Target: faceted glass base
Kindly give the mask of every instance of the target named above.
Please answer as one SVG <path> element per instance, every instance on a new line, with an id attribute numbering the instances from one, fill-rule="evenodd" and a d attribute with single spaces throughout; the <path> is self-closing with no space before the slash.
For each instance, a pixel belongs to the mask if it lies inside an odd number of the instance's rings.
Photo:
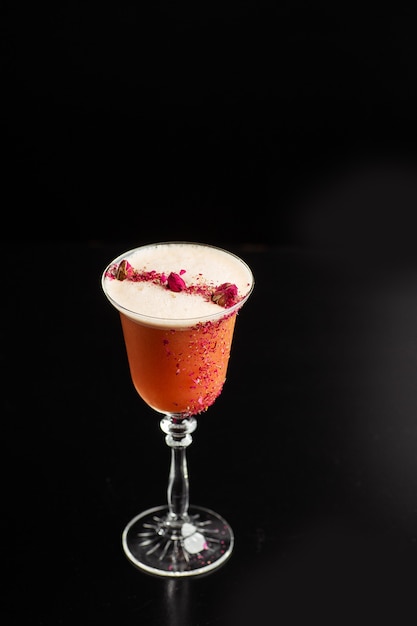
<path id="1" fill-rule="evenodd" d="M 123 548 L 129 560 L 137 567 L 151 574 L 167 577 L 179 577 L 203 575 L 221 566 L 230 556 L 234 543 L 233 531 L 225 520 L 216 513 L 206 508 L 190 506 L 186 520 L 176 520 L 170 518 L 167 506 L 161 506 L 144 511 L 131 520 L 124 529 L 122 537 Z"/>

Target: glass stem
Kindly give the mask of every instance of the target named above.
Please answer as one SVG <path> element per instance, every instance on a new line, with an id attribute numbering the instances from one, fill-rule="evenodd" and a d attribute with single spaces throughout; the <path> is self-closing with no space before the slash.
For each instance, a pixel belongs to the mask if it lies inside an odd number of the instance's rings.
<path id="1" fill-rule="evenodd" d="M 189 483 L 186 453 L 186 448 L 191 444 L 192 440 L 191 434 L 196 428 L 197 422 L 194 417 L 184 417 L 174 414 L 164 416 L 160 423 L 161 428 L 166 435 L 165 440 L 167 444 L 171 449 L 171 460 L 167 494 L 169 514 L 169 520 L 172 522 L 179 521 L 183 522 L 188 521 L 189 491 Z"/>

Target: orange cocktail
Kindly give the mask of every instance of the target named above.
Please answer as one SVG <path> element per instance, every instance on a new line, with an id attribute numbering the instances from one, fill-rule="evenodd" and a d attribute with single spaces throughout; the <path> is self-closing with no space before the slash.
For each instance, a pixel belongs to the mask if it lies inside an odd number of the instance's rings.
<path id="1" fill-rule="evenodd" d="M 226 376 L 237 315 L 253 290 L 254 282 L 252 272 L 243 260 L 228 251 L 205 244 L 186 242 L 166 242 L 140 246 L 121 255 L 108 265 L 102 275 L 102 288 L 109 301 L 119 312 L 132 380 L 136 391 L 146 404 L 160 414 L 160 427 L 171 450 L 171 457 L 166 504 L 145 510 L 132 518 L 123 530 L 122 543 L 125 554 L 133 564 L 148 573 L 163 576 L 178 577 L 204 574 L 218 567 L 230 557 L 234 543 L 233 530 L 224 518 L 211 509 L 190 504 L 186 449 L 191 444 L 197 424 L 196 416 L 209 408 L 222 391 Z"/>
<path id="2" fill-rule="evenodd" d="M 235 313 L 219 320 L 202 323 L 185 330 L 155 328 L 138 323 L 121 313 L 121 320 L 132 379 L 136 390 L 146 403 L 157 411 L 192 415 L 207 409 L 215 400 L 221 392 L 225 380 L 235 322 Z"/>
<path id="3" fill-rule="evenodd" d="M 103 276 L 103 288 L 108 298 L 119 311 L 132 379 L 137 392 L 150 407 L 162 413 L 192 416 L 202 412 L 212 405 L 221 392 L 225 381 L 237 313 L 250 294 L 253 286 L 253 276 L 247 265 L 232 253 L 204 244 L 180 242 L 145 245 L 121 255 L 108 267 Z"/>

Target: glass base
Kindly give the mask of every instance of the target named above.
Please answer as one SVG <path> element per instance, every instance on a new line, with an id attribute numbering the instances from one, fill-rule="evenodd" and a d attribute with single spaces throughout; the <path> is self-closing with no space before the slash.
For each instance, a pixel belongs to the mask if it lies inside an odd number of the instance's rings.
<path id="1" fill-rule="evenodd" d="M 125 554 L 135 566 L 151 574 L 167 577 L 181 577 L 203 575 L 223 565 L 231 554 L 234 543 L 233 531 L 227 522 L 216 513 L 206 508 L 190 506 L 186 520 L 170 520 L 167 506 L 160 506 L 145 511 L 133 518 L 124 529 L 122 536 L 122 543 Z"/>

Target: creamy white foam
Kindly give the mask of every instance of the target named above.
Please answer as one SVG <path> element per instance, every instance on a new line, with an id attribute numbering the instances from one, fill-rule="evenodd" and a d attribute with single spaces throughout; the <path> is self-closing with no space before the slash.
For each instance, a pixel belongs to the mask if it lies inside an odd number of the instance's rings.
<path id="1" fill-rule="evenodd" d="M 134 269 L 144 273 L 154 271 L 168 275 L 172 272 L 179 274 L 187 286 L 208 286 L 214 288 L 228 282 L 237 285 L 239 299 L 244 299 L 251 291 L 253 284 L 253 276 L 248 266 L 236 256 L 222 249 L 202 244 L 182 242 L 153 244 L 125 252 L 112 262 L 109 267 L 126 259 Z M 223 316 L 228 310 L 211 301 L 207 301 L 201 294 L 191 294 L 185 291 L 175 292 L 150 282 L 110 279 L 104 272 L 102 281 L 103 289 L 114 306 L 128 315 L 145 323 L 160 326 L 187 326 L 187 320 L 205 319 L 211 316 Z"/>

